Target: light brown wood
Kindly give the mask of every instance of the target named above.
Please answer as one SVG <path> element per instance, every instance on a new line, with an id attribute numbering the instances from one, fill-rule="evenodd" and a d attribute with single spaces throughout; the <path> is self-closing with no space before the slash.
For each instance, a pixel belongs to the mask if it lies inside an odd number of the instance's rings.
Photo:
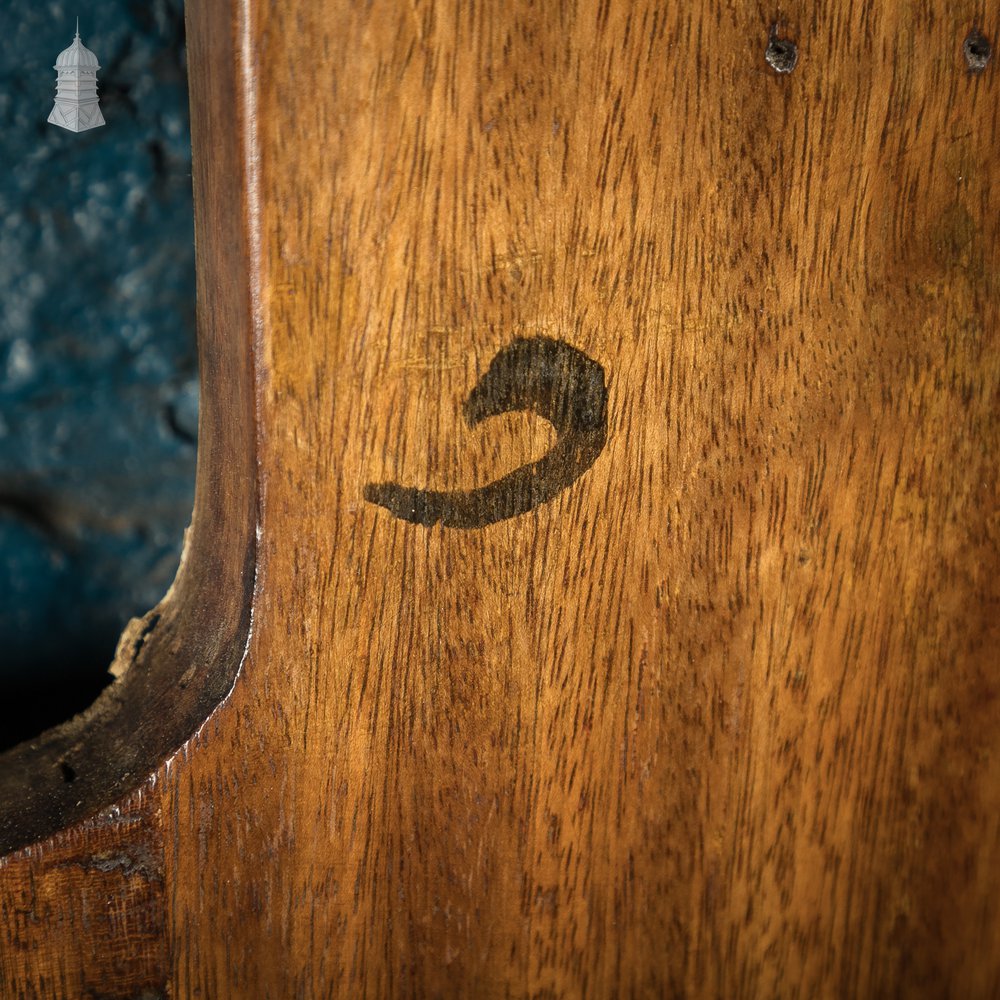
<path id="1" fill-rule="evenodd" d="M 8 856 L 0 869 L 2 987 L 13 996 L 135 995 L 97 945 L 119 933 L 109 918 L 59 922 L 23 891 L 43 876 L 66 912 L 79 914 L 100 878 L 83 861 L 119 842 L 154 845 L 161 924 L 134 937 L 147 991 L 178 997 L 988 997 L 1000 995 L 1000 519 L 997 502 L 1000 443 L 998 87 L 995 61 L 972 73 L 962 47 L 972 27 L 997 40 L 995 12 L 972 0 L 796 1 L 775 12 L 751 2 L 408 3 L 233 0 L 232 22 L 200 0 L 190 7 L 196 160 L 205 163 L 217 138 L 239 151 L 227 207 L 203 233 L 203 311 L 221 288 L 248 296 L 250 324 L 235 318 L 230 336 L 252 346 L 256 439 L 205 460 L 200 475 L 251 458 L 259 504 L 256 527 L 237 503 L 218 512 L 257 532 L 249 646 L 234 688 L 201 729 L 127 798 L 139 824 L 86 841 L 73 880 L 53 882 L 71 831 Z M 466 425 L 461 405 L 514 341 L 542 337 L 567 343 L 604 370 L 607 441 L 566 487 L 528 512 L 470 529 L 408 522 L 373 501 L 370 483 L 466 492 L 540 459 L 568 433 L 522 411 Z M 798 43 L 795 69 L 778 75 L 764 58 L 769 36 Z M 208 171 L 195 203 L 204 228 L 223 178 Z M 133 865 L 109 903 L 129 911 L 140 888 Z M 245 243 L 245 278 L 218 256 Z M 228 417 L 250 427 L 246 389 Z M 541 370 L 519 361 L 510 384 Z"/>

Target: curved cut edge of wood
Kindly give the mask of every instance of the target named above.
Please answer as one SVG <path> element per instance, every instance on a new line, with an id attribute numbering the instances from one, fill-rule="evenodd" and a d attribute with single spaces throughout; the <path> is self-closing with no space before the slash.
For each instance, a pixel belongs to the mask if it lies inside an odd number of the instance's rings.
<path id="1" fill-rule="evenodd" d="M 232 690 L 249 638 L 256 557 L 256 459 L 252 354 L 252 307 L 248 200 L 242 124 L 246 119 L 234 4 L 202 1 L 187 4 L 197 264 L 199 358 L 202 388 L 195 504 L 178 573 L 168 593 L 152 611 L 126 625 L 110 670 L 116 678 L 87 711 L 0 755 L 0 857 L 45 838 L 113 804 L 139 786 L 192 735 Z M 234 113 L 238 117 L 228 130 L 213 129 L 209 146 L 209 118 Z"/>

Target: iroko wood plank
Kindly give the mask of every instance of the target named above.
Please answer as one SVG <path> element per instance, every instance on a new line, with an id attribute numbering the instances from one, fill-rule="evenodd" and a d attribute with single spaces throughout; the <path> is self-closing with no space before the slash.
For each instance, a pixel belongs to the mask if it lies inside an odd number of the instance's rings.
<path id="1" fill-rule="evenodd" d="M 217 504 L 200 526 L 256 529 L 248 649 L 231 694 L 128 800 L 163 868 L 152 866 L 162 919 L 132 937 L 149 994 L 178 997 L 988 997 L 1000 995 L 1000 618 L 999 89 L 995 60 L 973 73 L 962 47 L 972 28 L 996 40 L 996 12 L 976 0 L 793 0 L 776 10 L 751 2 L 395 2 L 190 2 L 202 318 L 221 294 L 247 308 L 209 326 L 251 351 L 253 395 L 227 377 L 241 351 L 206 375 L 206 392 L 234 391 L 229 421 L 255 437 L 209 428 L 201 496 L 257 497 L 256 524 L 243 503 Z M 134 866 L 90 924 L 39 907 L 18 924 L 3 909 L 2 984 L 14 996 L 62 997 L 52 979 L 131 996 L 99 947 L 88 967 L 81 939 L 116 940 L 108 912 L 137 904 Z M 66 833 L 11 854 L 0 868 L 0 907 L 65 860 Z M 80 911 L 100 877 L 85 865 L 59 886 L 63 911 Z M 795 68 L 779 75 L 764 59 L 769 36 L 798 43 Z M 138 836 L 133 825 L 85 841 L 84 860 Z M 239 561 L 217 544 L 219 592 Z M 242 653 L 237 630 L 217 648 Z M 251 485 L 229 472 L 252 461 Z"/>

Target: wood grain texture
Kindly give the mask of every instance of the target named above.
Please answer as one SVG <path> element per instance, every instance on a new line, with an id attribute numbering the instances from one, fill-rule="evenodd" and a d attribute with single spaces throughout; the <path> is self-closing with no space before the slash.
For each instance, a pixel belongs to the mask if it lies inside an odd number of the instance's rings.
<path id="1" fill-rule="evenodd" d="M 822 0 L 782 4 L 779 33 L 799 46 L 794 71 L 777 75 L 763 59 L 775 12 L 754 2 L 370 3 L 238 0 L 232 28 L 244 104 L 243 155 L 254 332 L 258 546 L 250 648 L 232 694 L 150 784 L 149 842 L 162 844 L 168 994 L 179 997 L 990 997 L 1000 995 L 1000 517 L 997 504 L 1000 445 L 998 86 L 995 62 L 971 74 L 962 47 L 973 25 L 995 41 L 1000 25 L 979 0 Z M 542 419 L 513 412 L 467 427 L 461 404 L 506 345 L 536 335 L 565 341 L 601 366 L 608 380 L 607 441 L 590 468 L 559 494 L 525 514 L 472 530 L 408 523 L 364 498 L 365 484 L 391 482 L 466 491 L 543 457 L 557 437 Z M 41 975 L 30 954 L 4 951 L 24 983 Z M 217 70 L 204 47 L 192 79 Z M 209 0 L 188 12 L 197 34 Z M 0 874 L 17 891 L 19 868 Z"/>
<path id="2" fill-rule="evenodd" d="M 170 969 L 166 920 L 163 843 L 159 837 L 158 797 L 143 787 L 117 805 L 44 841 L 7 857 L 0 878 L 0 921 L 3 927 L 3 950 L 0 954 L 0 996 L 6 998 L 55 998 L 98 997 L 102 1000 L 149 1000 L 163 996 Z"/>

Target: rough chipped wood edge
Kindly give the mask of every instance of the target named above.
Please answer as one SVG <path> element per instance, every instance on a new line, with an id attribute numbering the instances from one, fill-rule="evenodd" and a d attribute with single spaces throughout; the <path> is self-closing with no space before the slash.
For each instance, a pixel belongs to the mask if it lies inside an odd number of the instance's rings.
<path id="1" fill-rule="evenodd" d="M 252 355 L 254 296 L 251 286 L 247 150 L 242 146 L 249 109 L 242 82 L 242 3 L 190 0 L 186 5 L 191 102 L 201 404 L 196 499 L 177 578 L 159 606 L 126 627 L 110 670 L 116 679 L 86 712 L 0 755 L 0 855 L 7 854 L 81 821 L 127 795 L 190 736 L 232 689 L 249 636 L 256 553 L 257 488 Z"/>

